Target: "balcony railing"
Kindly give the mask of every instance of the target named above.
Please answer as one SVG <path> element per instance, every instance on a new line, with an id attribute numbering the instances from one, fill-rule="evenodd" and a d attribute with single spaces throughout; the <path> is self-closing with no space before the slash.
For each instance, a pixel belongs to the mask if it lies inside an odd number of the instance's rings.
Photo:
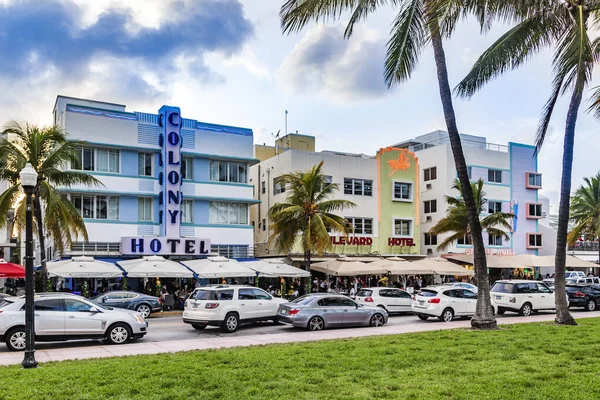
<path id="1" fill-rule="evenodd" d="M 600 243 L 581 243 L 578 245 L 570 246 L 568 247 L 568 251 L 586 251 L 590 252 L 594 251 L 596 252 L 600 251 Z"/>
<path id="2" fill-rule="evenodd" d="M 461 139 L 462 146 L 465 147 L 477 148 L 505 153 L 508 153 L 509 149 L 508 145 L 502 145 L 498 144 L 475 141 L 466 139 Z M 408 147 L 410 151 L 415 152 L 423 150 L 441 145 L 450 143 L 449 138 L 445 137 L 428 142 Z"/>

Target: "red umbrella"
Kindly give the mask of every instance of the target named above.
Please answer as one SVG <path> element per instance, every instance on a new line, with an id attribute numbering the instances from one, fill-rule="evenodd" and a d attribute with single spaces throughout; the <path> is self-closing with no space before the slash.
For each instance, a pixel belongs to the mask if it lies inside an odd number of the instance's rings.
<path id="1" fill-rule="evenodd" d="M 5 260 L 0 259 L 0 278 L 25 278 L 25 269 L 23 266 L 5 261 Z"/>

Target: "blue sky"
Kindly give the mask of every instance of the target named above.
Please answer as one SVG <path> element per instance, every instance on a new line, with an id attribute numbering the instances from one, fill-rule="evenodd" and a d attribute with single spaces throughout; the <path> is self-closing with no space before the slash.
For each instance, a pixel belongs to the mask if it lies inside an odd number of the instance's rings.
<path id="1" fill-rule="evenodd" d="M 0 102 L 0 121 L 22 119 L 41 124 L 51 123 L 51 110 L 57 93 L 126 104 L 129 110 L 152 112 L 164 104 L 180 106 L 185 116 L 203 121 L 248 127 L 254 130 L 256 143 L 272 143 L 271 133 L 284 129 L 284 110 L 289 110 L 289 131 L 316 135 L 318 150 L 333 149 L 341 151 L 374 154 L 378 148 L 445 127 L 439 97 L 431 49 L 426 49 L 411 80 L 389 90 L 383 82 L 383 59 L 393 11 L 384 9 L 363 22 L 350 40 L 342 40 L 344 21 L 308 26 L 300 33 L 283 36 L 279 25 L 278 12 L 283 0 L 55 0 L 0 0 L 0 50 L 5 61 L 0 71 L 0 83 L 4 89 Z M 504 144 L 510 141 L 533 143 L 539 113 L 550 91 L 551 52 L 547 51 L 534 59 L 525 67 L 507 74 L 500 80 L 491 83 L 469 101 L 457 99 L 455 103 L 459 128 L 464 133 L 487 136 L 489 142 Z M 446 45 L 451 84 L 456 84 L 468 71 L 476 59 L 507 27 L 499 26 L 482 37 L 474 21 L 466 21 Z M 567 96 L 559 101 L 546 143 L 540 155 L 539 168 L 544 175 L 544 193 L 557 203 L 561 169 L 562 134 L 568 101 Z M 573 175 L 574 188 L 583 177 L 597 173 L 600 167 L 596 149 L 599 143 L 598 122 L 582 111 L 578 124 Z"/>

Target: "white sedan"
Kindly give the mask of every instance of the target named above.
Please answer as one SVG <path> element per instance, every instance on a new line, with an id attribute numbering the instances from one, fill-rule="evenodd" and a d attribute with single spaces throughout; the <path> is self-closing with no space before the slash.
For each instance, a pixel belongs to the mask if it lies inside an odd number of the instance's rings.
<path id="1" fill-rule="evenodd" d="M 376 287 L 372 288 L 364 288 L 359 290 L 356 296 L 356 303 L 379 307 L 384 309 L 389 313 L 411 312 L 412 298 L 411 294 L 401 289 L 382 287 Z"/>
<path id="2" fill-rule="evenodd" d="M 448 322 L 452 321 L 455 317 L 471 317 L 475 314 L 477 299 L 477 294 L 467 289 L 451 286 L 446 287 L 424 288 L 420 293 L 415 296 L 415 300 L 412 303 L 412 310 L 420 320 L 426 320 L 430 317 L 436 317 L 442 321 Z M 497 309 L 496 304 L 492 301 L 495 315 Z"/>

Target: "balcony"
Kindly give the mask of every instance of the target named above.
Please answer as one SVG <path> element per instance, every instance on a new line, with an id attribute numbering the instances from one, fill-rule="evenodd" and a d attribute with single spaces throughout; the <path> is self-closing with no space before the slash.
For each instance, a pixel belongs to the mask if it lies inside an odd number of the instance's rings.
<path id="1" fill-rule="evenodd" d="M 466 139 L 461 139 L 462 146 L 465 147 L 478 148 L 490 151 L 494 151 L 498 152 L 507 153 L 509 152 L 509 146 L 505 145 L 496 144 L 470 140 Z M 416 152 L 430 148 L 446 144 L 450 144 L 450 139 L 447 137 L 434 140 L 429 142 L 423 143 L 409 147 L 409 151 Z"/>
<path id="2" fill-rule="evenodd" d="M 589 243 L 582 243 L 571 246 L 568 247 L 568 251 L 592 252 L 596 252 L 600 251 L 600 243 L 596 242 L 593 242 Z"/>

